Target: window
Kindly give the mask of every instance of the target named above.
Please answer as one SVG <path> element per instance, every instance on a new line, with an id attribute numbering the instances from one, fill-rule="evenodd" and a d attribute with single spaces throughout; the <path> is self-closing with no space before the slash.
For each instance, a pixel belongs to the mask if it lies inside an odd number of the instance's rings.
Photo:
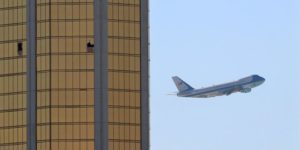
<path id="1" fill-rule="evenodd" d="M 23 54 L 23 44 L 20 42 L 18 42 L 17 45 L 17 52 L 19 56 Z"/>
<path id="2" fill-rule="evenodd" d="M 87 52 L 93 52 L 94 50 L 94 44 L 91 44 L 91 42 L 88 42 L 87 45 Z"/>

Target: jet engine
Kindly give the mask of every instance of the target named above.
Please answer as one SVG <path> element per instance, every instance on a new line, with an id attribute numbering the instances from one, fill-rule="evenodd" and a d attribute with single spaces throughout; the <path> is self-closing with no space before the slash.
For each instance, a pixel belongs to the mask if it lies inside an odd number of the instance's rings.
<path id="1" fill-rule="evenodd" d="M 251 92 L 251 88 L 244 88 L 246 89 L 242 89 L 240 92 L 244 93 L 248 93 Z"/>

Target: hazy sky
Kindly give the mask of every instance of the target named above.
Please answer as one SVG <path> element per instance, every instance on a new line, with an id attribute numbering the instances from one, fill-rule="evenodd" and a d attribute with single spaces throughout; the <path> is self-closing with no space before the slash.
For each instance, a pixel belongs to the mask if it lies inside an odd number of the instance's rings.
<path id="1" fill-rule="evenodd" d="M 151 18 L 151 79 L 151 150 L 300 150 L 300 0 L 151 0 L 150 14 Z M 166 94 L 178 91 L 170 78 L 174 75 L 178 75 L 195 88 L 236 80 L 252 74 L 257 74 L 266 78 L 266 82 L 261 86 L 254 89 L 250 94 L 237 94 L 207 99 L 178 98 Z"/>

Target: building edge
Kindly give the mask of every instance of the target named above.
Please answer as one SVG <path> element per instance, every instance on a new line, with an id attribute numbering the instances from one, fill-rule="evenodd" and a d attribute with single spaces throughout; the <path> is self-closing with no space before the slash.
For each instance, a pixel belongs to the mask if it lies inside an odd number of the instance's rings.
<path id="1" fill-rule="evenodd" d="M 94 146 L 95 150 L 108 150 L 108 15 L 108 0 L 94 0 L 94 46 L 95 44 L 94 51 L 94 67 L 95 65 L 94 84 L 95 88 L 94 95 L 94 101 L 95 99 L 94 106 L 94 129 L 95 141 Z"/>
<path id="2" fill-rule="evenodd" d="M 149 94 L 149 42 L 149 0 L 141 0 L 141 30 L 141 135 L 142 133 L 141 142 L 141 150 L 149 150 L 150 148 L 150 119 L 149 115 L 150 115 Z"/>
<path id="3" fill-rule="evenodd" d="M 26 26 L 27 32 L 27 150 L 36 150 L 36 0 L 27 0 L 26 8 L 27 14 L 26 19 L 27 17 L 27 28 Z"/>

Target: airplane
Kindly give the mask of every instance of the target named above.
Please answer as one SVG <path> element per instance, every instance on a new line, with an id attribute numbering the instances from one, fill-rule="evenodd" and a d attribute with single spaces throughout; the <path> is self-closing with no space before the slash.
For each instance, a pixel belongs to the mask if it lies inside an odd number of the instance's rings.
<path id="1" fill-rule="evenodd" d="M 183 97 L 202 98 L 208 98 L 218 96 L 227 95 L 227 96 L 231 94 L 236 92 L 247 93 L 251 92 L 251 89 L 260 85 L 264 83 L 265 79 L 264 78 L 257 75 L 250 75 L 252 76 L 245 77 L 236 81 L 231 82 L 213 86 L 199 89 L 195 89 L 178 77 L 176 76 L 172 77 L 173 80 L 179 92 L 177 94 L 178 97 Z"/>

